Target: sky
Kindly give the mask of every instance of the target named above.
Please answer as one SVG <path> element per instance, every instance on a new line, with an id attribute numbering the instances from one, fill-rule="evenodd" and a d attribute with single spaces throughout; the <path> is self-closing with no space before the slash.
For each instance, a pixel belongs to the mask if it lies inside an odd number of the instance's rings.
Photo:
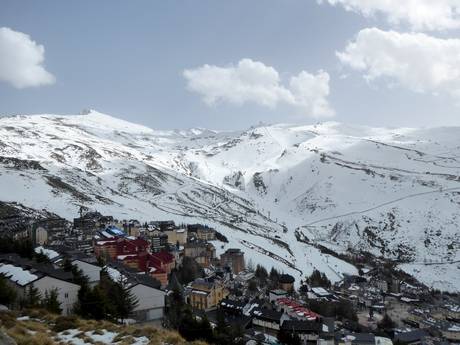
<path id="1" fill-rule="evenodd" d="M 219 129 L 243 129 L 259 123 L 312 123 L 327 121 L 390 127 L 460 125 L 460 0 L 234 0 L 102 1 L 1 0 L 0 5 L 0 114 L 76 114 L 88 108 L 158 129 L 199 127 Z"/>

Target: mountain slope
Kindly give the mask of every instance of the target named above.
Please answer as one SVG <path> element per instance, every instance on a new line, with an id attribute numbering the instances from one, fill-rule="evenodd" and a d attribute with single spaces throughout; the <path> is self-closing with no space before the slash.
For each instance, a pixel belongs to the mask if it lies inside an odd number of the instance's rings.
<path id="1" fill-rule="evenodd" d="M 456 260 L 460 260 L 458 222 L 460 215 L 460 128 L 396 129 L 373 128 L 330 123 L 312 126 L 296 126 L 284 125 L 262 126 L 244 131 L 225 132 L 200 129 L 181 131 L 157 131 L 92 111 L 86 115 L 64 116 L 49 115 L 21 116 L 0 119 L 0 184 L 5 201 L 17 201 L 29 206 L 48 209 L 68 218 L 74 217 L 80 204 L 120 217 L 144 220 L 172 218 L 177 221 L 202 221 L 219 227 L 231 242 L 218 252 L 230 246 L 241 246 L 253 261 L 275 266 L 300 278 L 317 268 L 326 272 L 332 280 L 339 280 L 343 273 L 357 272 L 353 266 L 319 252 L 316 248 L 297 239 L 323 245 L 339 252 L 354 248 L 401 261 L 401 267 L 426 283 L 457 291 L 460 281 Z"/>

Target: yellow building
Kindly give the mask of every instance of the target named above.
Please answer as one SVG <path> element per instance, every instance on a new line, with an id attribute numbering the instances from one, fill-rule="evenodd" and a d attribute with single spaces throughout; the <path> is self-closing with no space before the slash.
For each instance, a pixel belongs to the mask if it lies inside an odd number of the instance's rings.
<path id="1" fill-rule="evenodd" d="M 185 229 L 170 229 L 172 230 L 167 230 L 164 232 L 168 237 L 168 243 L 175 245 L 177 245 L 175 244 L 184 245 L 187 241 L 187 230 Z"/>
<path id="2" fill-rule="evenodd" d="M 216 308 L 222 299 L 226 298 L 229 294 L 228 290 L 224 286 L 221 281 L 217 281 L 211 282 L 207 280 L 201 278 L 194 281 L 191 286 L 191 291 L 189 297 L 189 302 L 192 307 L 198 309 L 203 310 L 207 310 L 211 309 Z"/>
<path id="3" fill-rule="evenodd" d="M 196 235 L 198 239 L 205 241 L 211 241 L 216 239 L 216 234 L 214 229 L 210 228 L 206 228 L 202 227 L 203 228 L 198 228 L 196 231 Z"/>
<path id="4" fill-rule="evenodd" d="M 43 245 L 47 243 L 48 239 L 48 232 L 45 228 L 41 227 L 37 227 L 37 228 L 35 231 L 35 243 L 38 245 Z"/>

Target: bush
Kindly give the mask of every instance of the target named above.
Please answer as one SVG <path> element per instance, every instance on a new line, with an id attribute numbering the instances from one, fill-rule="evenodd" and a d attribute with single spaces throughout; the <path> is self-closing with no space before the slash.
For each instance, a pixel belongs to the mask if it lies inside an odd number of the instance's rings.
<path id="1" fill-rule="evenodd" d="M 0 312 L 0 326 L 3 326 L 8 329 L 13 327 L 16 325 L 17 321 L 16 322 L 17 314 L 18 313 L 12 312 Z"/>
<path id="2" fill-rule="evenodd" d="M 70 329 L 77 329 L 79 325 L 78 320 L 75 316 L 59 316 L 56 320 L 52 331 L 59 332 Z"/>

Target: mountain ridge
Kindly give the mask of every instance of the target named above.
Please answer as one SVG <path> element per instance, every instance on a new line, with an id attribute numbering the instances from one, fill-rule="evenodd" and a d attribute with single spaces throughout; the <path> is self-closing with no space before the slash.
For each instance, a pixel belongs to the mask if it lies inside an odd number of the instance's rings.
<path id="1" fill-rule="evenodd" d="M 315 268 L 325 271 L 333 280 L 338 280 L 345 273 L 356 273 L 356 268 L 338 259 L 324 256 L 312 244 L 323 245 L 340 253 L 352 248 L 368 251 L 397 261 L 402 269 L 429 285 L 443 285 L 454 292 L 460 285 L 457 263 L 460 259 L 457 224 L 460 217 L 460 127 L 408 128 L 374 128 L 367 126 L 354 126 L 331 122 L 313 125 L 265 125 L 238 131 L 219 131 L 202 129 L 158 131 L 93 111 L 86 115 L 65 116 L 55 115 L 37 115 L 0 118 L 0 181 L 11 200 L 49 210 L 67 218 L 75 214 L 78 206 L 82 204 L 112 214 L 145 220 L 171 217 L 178 221 L 197 220 L 222 228 L 231 245 L 243 248 L 253 261 L 275 266 L 302 278 Z M 298 236 L 308 240 L 312 245 L 297 240 Z"/>

